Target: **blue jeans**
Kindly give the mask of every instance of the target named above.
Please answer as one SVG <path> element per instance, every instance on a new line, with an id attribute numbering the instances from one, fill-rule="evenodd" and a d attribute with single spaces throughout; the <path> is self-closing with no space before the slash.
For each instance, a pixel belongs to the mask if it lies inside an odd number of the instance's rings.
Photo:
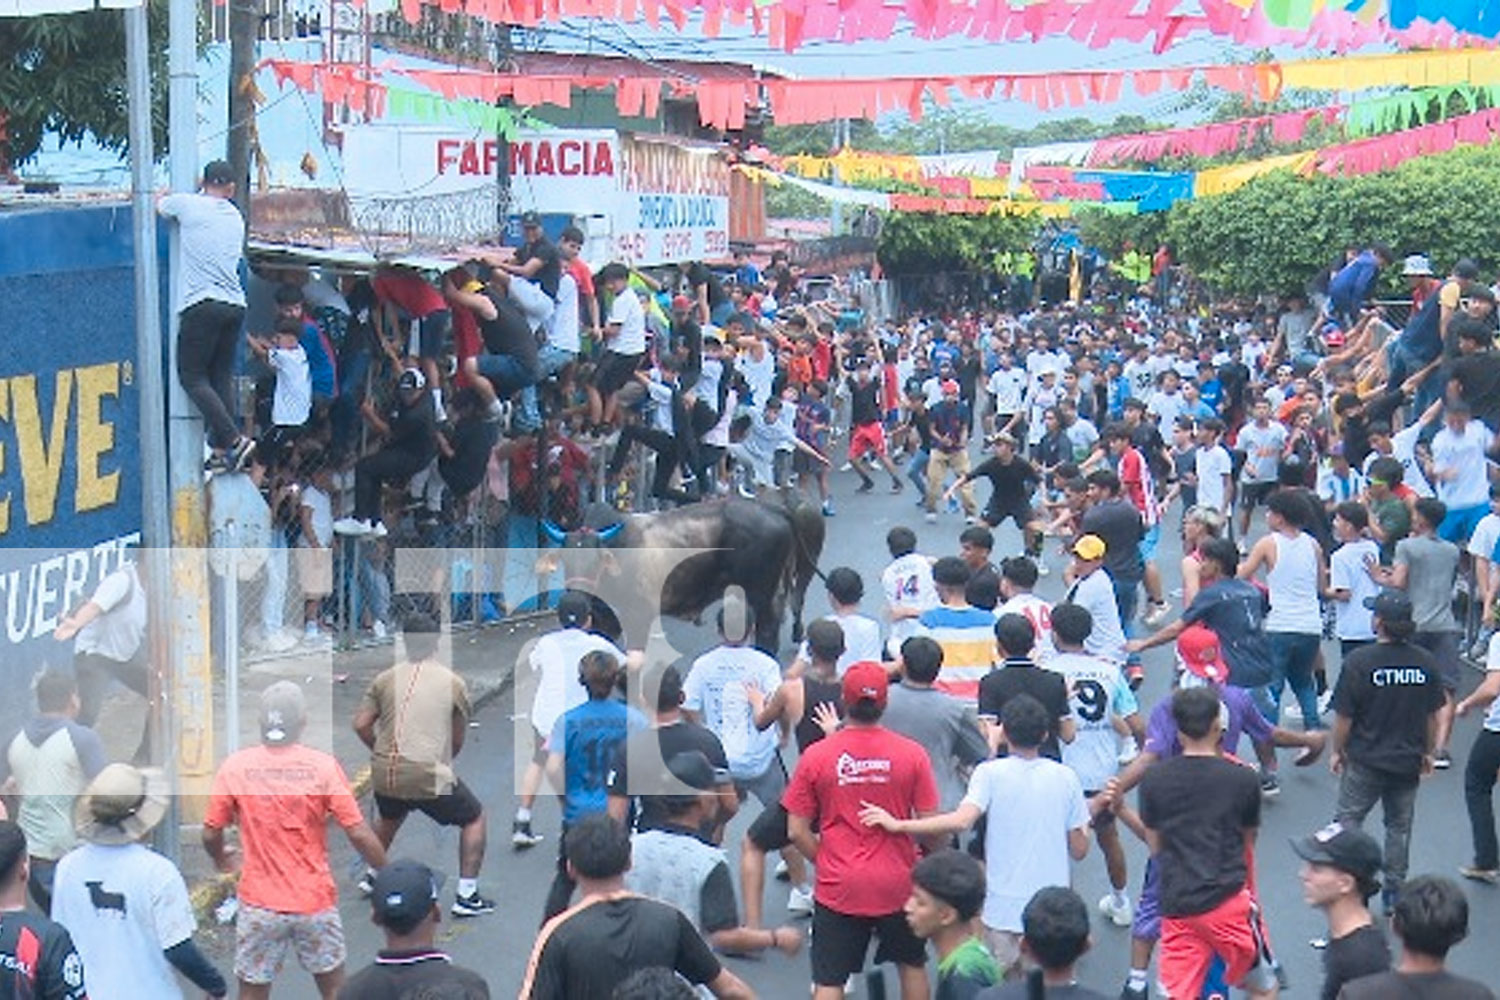
<path id="1" fill-rule="evenodd" d="M 538 383 L 561 370 L 576 358 L 576 353 L 548 344 L 540 347 L 538 353 Z M 525 385 L 521 392 L 520 411 L 517 429 L 527 431 L 535 430 L 541 426 L 541 417 L 538 402 L 536 383 Z"/>
<path id="2" fill-rule="evenodd" d="M 1127 639 L 1135 637 L 1135 618 L 1138 608 L 1140 580 L 1116 580 L 1112 578 L 1114 593 L 1123 631 Z M 1131 654 L 1127 659 L 1127 663 L 1136 664 L 1140 663 L 1139 654 Z"/>
<path id="3" fill-rule="evenodd" d="M 927 489 L 927 470 L 929 455 L 928 450 L 918 450 L 912 456 L 906 467 L 905 473 L 908 479 L 915 485 L 919 498 L 925 494 Z"/>
<path id="4" fill-rule="evenodd" d="M 1321 636 L 1317 634 L 1267 632 L 1271 648 L 1272 680 L 1261 690 L 1265 694 L 1260 700 L 1263 714 L 1275 725 L 1279 719 L 1281 694 L 1289 683 L 1303 714 L 1304 728 L 1310 730 L 1323 728 L 1318 712 L 1316 686 L 1313 676 L 1313 670 L 1321 642 Z"/>
<path id="5" fill-rule="evenodd" d="M 537 380 L 536 373 L 511 355 L 481 354 L 475 359 L 479 373 L 491 381 L 497 396 L 502 400 L 506 399 L 518 390 L 534 385 Z"/>
<path id="6" fill-rule="evenodd" d="M 505 603 L 511 612 L 538 607 L 539 594 L 563 588 L 564 574 L 561 564 L 545 580 L 538 577 L 535 563 L 539 549 L 555 547 L 545 535 L 539 532 L 539 519 L 517 512 L 514 508 L 508 513 L 506 547 L 511 550 L 506 556 L 503 585 Z"/>

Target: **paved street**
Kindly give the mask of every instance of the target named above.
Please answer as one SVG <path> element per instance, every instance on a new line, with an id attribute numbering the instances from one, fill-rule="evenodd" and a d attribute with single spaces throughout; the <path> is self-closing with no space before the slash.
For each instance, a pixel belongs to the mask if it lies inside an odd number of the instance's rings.
<path id="1" fill-rule="evenodd" d="M 508 693 L 482 710 L 459 763 L 459 771 L 490 808 L 491 847 L 483 870 L 482 889 L 500 903 L 492 916 L 461 922 L 448 920 L 442 934 L 456 961 L 484 973 L 498 998 L 516 994 L 556 859 L 558 810 L 553 801 L 539 803 L 535 824 L 548 840 L 528 853 L 513 853 L 508 842 L 513 805 L 511 720 L 515 699 Z M 1307 772 L 1294 772 L 1286 762 L 1281 797 L 1267 803 L 1259 853 L 1261 887 L 1273 938 L 1297 996 L 1314 996 L 1321 980 L 1319 955 L 1307 942 L 1322 931 L 1320 918 L 1303 906 L 1288 837 L 1314 830 L 1330 820 L 1335 781 L 1322 763 Z M 892 525 L 903 522 L 917 529 L 921 551 L 930 555 L 955 553 L 963 518 L 945 514 L 936 525 L 924 524 L 910 494 L 853 496 L 853 476 L 834 476 L 839 515 L 830 522 L 829 543 L 820 562 L 824 570 L 844 564 L 859 570 L 866 580 L 868 612 L 879 613 L 878 573 L 887 560 L 883 536 Z M 1470 841 L 1462 794 L 1462 767 L 1478 723 L 1462 719 L 1454 741 L 1455 767 L 1423 783 L 1413 841 L 1412 871 L 1449 874 L 1469 859 Z M 1500 890 L 1465 884 L 1472 906 L 1471 939 L 1452 956 L 1452 967 L 1469 975 L 1486 976 L 1494 965 L 1486 950 L 1500 926 Z M 1079 971 L 1082 983 L 1114 996 L 1127 968 L 1127 931 L 1102 924 L 1095 913 L 1095 946 Z M 809 982 L 806 952 L 796 959 L 774 958 L 730 963 L 765 998 L 805 997 Z M 457 853 L 457 837 L 414 815 L 400 835 L 394 853 L 419 857 L 448 874 L 444 906 L 451 900 Z M 354 888 L 352 853 L 338 840 L 345 923 L 352 969 L 370 960 L 381 940 Z M 1075 886 L 1092 906 L 1107 889 L 1102 860 L 1096 851 L 1075 867 Z M 1151 704 L 1165 692 L 1170 674 L 1170 649 L 1147 653 L 1148 677 L 1143 700 Z M 1061 556 L 1052 540 L 1047 557 L 1053 572 L 1038 591 L 1051 601 L 1062 597 Z M 309 978 L 287 973 L 275 993 L 288 998 L 314 997 Z M 768 889 L 767 921 L 782 919 L 787 886 L 773 882 Z M 712 640 L 707 629 L 684 626 L 677 648 L 706 647 Z M 998 533 L 996 559 L 1019 550 L 1019 535 L 1009 524 Z M 1164 538 L 1159 559 L 1173 587 L 1179 547 Z M 733 866 L 739 838 L 756 808 L 752 803 L 731 828 L 727 841 Z M 1127 841 L 1134 899 L 1144 852 L 1140 844 Z M 820 586 L 815 580 L 808 608 L 814 616 L 827 610 Z M 519 647 L 525 629 L 500 644 Z M 1329 646 L 1331 668 L 1337 665 L 1336 647 Z M 1470 672 L 1465 685 L 1471 688 L 1478 675 Z"/>

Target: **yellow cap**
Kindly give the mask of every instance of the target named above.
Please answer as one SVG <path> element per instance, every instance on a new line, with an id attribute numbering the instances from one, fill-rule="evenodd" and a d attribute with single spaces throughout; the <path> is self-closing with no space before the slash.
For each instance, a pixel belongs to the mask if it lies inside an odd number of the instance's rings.
<path id="1" fill-rule="evenodd" d="M 1075 555 L 1084 560 L 1091 561 L 1102 559 L 1107 549 L 1105 542 L 1097 535 L 1090 534 L 1079 537 L 1075 543 L 1072 550 Z"/>

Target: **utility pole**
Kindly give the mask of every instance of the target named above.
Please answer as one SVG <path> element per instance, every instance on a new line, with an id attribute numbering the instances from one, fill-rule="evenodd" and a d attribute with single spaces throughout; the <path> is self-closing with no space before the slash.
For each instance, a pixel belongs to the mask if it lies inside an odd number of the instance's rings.
<path id="1" fill-rule="evenodd" d="M 229 0 L 228 18 L 229 66 L 227 159 L 236 181 L 235 201 L 248 223 L 251 218 L 251 191 L 250 178 L 255 112 L 253 79 L 261 17 L 259 0 Z"/>
<path id="2" fill-rule="evenodd" d="M 848 140 L 848 124 L 846 119 L 840 118 L 834 121 L 834 151 L 835 157 L 846 148 Z M 836 237 L 842 234 L 843 226 L 843 205 L 836 197 L 831 203 L 830 223 L 832 236 Z M 840 168 L 836 165 L 832 169 L 832 182 L 837 187 L 844 187 Z"/>
<path id="3" fill-rule="evenodd" d="M 503 245 L 507 234 L 511 204 L 511 146 L 507 118 L 514 105 L 513 96 L 503 95 L 497 99 L 497 106 L 500 110 L 497 130 L 496 183 L 496 218 L 498 242 Z M 496 28 L 498 49 L 495 71 L 502 73 L 515 73 L 512 27 L 508 24 L 498 24 Z"/>

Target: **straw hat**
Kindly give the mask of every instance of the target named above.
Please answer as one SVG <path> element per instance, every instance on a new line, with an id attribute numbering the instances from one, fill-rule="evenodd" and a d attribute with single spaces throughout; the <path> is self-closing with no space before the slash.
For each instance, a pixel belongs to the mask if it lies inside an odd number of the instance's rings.
<path id="1" fill-rule="evenodd" d="M 139 768 L 123 763 L 114 763 L 103 769 L 90 783 L 75 805 L 74 814 L 75 829 L 81 839 L 100 845 L 125 845 L 141 840 L 164 819 L 169 802 L 170 784 L 164 772 L 156 768 Z"/>

